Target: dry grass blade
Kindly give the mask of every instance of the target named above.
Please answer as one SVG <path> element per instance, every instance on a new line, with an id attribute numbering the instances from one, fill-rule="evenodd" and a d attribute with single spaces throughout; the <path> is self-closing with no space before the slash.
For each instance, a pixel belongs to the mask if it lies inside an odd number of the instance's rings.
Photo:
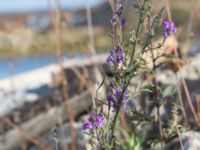
<path id="1" fill-rule="evenodd" d="M 200 9 L 199 9 L 197 4 L 195 4 L 194 0 L 190 0 L 188 1 L 192 4 L 191 5 L 198 17 L 200 20 Z"/>
<path id="2" fill-rule="evenodd" d="M 57 51 L 58 63 L 60 67 L 62 76 L 63 93 L 64 103 L 64 104 L 66 107 L 67 110 L 67 102 L 68 98 L 67 87 L 68 85 L 64 69 L 63 60 L 62 42 L 61 25 L 61 9 L 60 2 L 61 1 L 57 0 L 56 13 L 55 30 L 56 45 Z M 72 125 L 73 123 L 73 113 L 70 112 L 68 115 L 70 116 L 69 127 L 70 125 L 70 134 L 71 142 L 69 146 L 69 149 L 71 150 L 75 150 L 76 148 L 76 146 L 74 142 L 75 140 L 74 138 L 75 132 Z"/>
<path id="3" fill-rule="evenodd" d="M 90 91 L 91 95 L 94 95 L 93 92 L 94 94 L 93 89 L 93 85 L 92 87 L 93 83 L 92 82 L 87 80 L 85 76 L 84 77 L 76 67 L 72 67 L 71 69 L 72 69 L 76 76 L 80 79 L 80 83 L 81 83 L 87 86 L 88 90 Z"/>
<path id="4" fill-rule="evenodd" d="M 178 98 L 181 108 L 181 110 L 183 114 L 184 119 L 186 122 L 187 124 L 188 122 L 186 111 L 184 106 L 182 97 L 181 93 L 181 89 L 179 84 L 179 80 L 177 77 L 177 85 L 176 83 L 177 88 Z"/>
<path id="5" fill-rule="evenodd" d="M 190 94 L 185 80 L 182 76 L 180 72 L 179 76 L 180 74 L 181 83 L 182 81 L 183 86 L 187 99 L 187 101 L 191 110 L 195 121 L 198 127 L 199 126 L 200 126 L 199 122 L 200 124 L 199 119 L 194 108 Z M 179 69 L 181 69 L 180 67 Z"/>
<path id="6" fill-rule="evenodd" d="M 184 150 L 183 143 L 182 138 L 181 140 L 180 132 L 178 128 L 178 126 L 176 126 L 176 131 L 178 135 L 179 141 L 181 146 L 181 150 Z"/>

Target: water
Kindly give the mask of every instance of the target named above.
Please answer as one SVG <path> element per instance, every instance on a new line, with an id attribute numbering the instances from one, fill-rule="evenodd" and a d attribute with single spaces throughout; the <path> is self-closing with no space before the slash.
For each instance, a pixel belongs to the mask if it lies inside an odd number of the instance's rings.
<path id="1" fill-rule="evenodd" d="M 24 57 L 20 58 L 8 59 L 0 58 L 0 80 L 8 78 L 11 74 L 13 76 L 19 74 L 29 71 L 55 63 L 57 63 L 57 57 L 52 55 L 42 55 L 40 56 Z M 82 58 L 87 56 L 86 54 L 82 53 L 78 53 L 69 55 L 65 53 L 63 57 L 63 60 L 66 60 L 70 58 L 70 57 L 74 57 L 78 59 L 82 59 Z M 99 50 L 98 49 L 97 54 L 102 54 L 106 52 L 103 50 Z"/>
<path id="2" fill-rule="evenodd" d="M 46 55 L 42 55 L 44 56 L 37 56 L 31 57 L 19 58 L 11 59 L 13 60 L 1 58 L 0 61 L 0 80 L 7 78 L 12 74 L 13 75 L 15 75 L 23 73 L 35 69 L 46 66 L 50 64 L 56 63 L 57 62 L 57 58 L 54 56 Z M 66 60 L 68 58 L 66 54 L 64 56 L 64 60 Z"/>

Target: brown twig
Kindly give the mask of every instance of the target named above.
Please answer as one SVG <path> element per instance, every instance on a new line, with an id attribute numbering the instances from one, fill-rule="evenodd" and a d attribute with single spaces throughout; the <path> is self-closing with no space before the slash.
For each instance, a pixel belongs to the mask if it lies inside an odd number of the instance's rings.
<path id="1" fill-rule="evenodd" d="M 67 86 L 68 84 L 67 79 L 65 75 L 65 72 L 63 62 L 63 58 L 62 43 L 61 26 L 61 11 L 60 2 L 61 1 L 57 0 L 56 14 L 55 29 L 56 41 L 57 53 L 58 63 L 61 69 L 62 79 L 63 94 L 64 104 L 67 108 L 68 93 L 66 92 L 68 91 Z M 73 112 L 71 112 L 67 115 L 72 116 L 69 118 L 71 118 L 69 122 L 70 130 L 70 134 L 71 142 L 69 146 L 69 149 L 71 150 L 75 150 L 76 148 L 74 136 L 75 135 L 74 131 L 75 132 L 72 125 L 73 123 Z"/>
<path id="2" fill-rule="evenodd" d="M 159 129 L 160 137 L 161 150 L 162 149 L 164 149 L 164 136 L 162 126 L 162 121 L 160 115 L 160 98 L 158 88 L 158 84 L 156 78 L 156 76 L 154 76 L 153 79 L 154 94 L 155 102 L 156 100 L 157 112 L 157 121 Z M 152 42 L 150 39 L 150 49 L 152 60 L 153 67 L 152 70 L 155 71 L 156 71 L 156 61 L 152 47 L 154 46 L 152 46 Z M 150 32 L 151 26 L 151 19 L 152 18 L 148 17 L 148 28 Z"/>
<path id="3" fill-rule="evenodd" d="M 188 122 L 187 116 L 186 112 L 183 102 L 182 96 L 181 93 L 182 95 L 181 90 L 179 83 L 179 79 L 177 77 L 177 85 L 176 83 L 177 88 L 178 98 L 181 108 L 181 110 L 183 114 L 184 119 L 186 122 L 187 124 Z M 178 75 L 177 74 L 177 76 L 178 76 Z"/>
<path id="4" fill-rule="evenodd" d="M 89 41 L 89 48 L 90 56 L 92 56 L 96 54 L 94 39 L 93 25 L 92 22 L 92 15 L 91 8 L 88 6 L 86 10 L 87 22 L 88 31 Z M 103 79 L 101 74 L 99 70 L 96 66 L 97 65 L 92 65 L 94 66 L 94 70 L 95 82 L 102 81 Z M 104 86 L 102 86 L 101 89 L 103 91 L 105 91 Z M 94 89 L 92 89 L 90 90 L 92 91 L 90 92 L 95 93 Z M 94 94 L 93 93 L 93 97 L 94 97 Z M 94 84 L 95 86 L 95 83 Z"/>
<path id="5" fill-rule="evenodd" d="M 176 127 L 176 131 L 178 135 L 179 141 L 181 146 L 181 150 L 184 150 L 183 144 L 180 134 L 178 127 L 177 125 Z"/>
<path id="6" fill-rule="evenodd" d="M 181 67 L 179 66 L 178 65 L 180 73 L 179 74 L 181 81 L 183 85 L 184 90 L 187 98 L 188 103 L 194 117 L 196 123 L 199 127 L 199 119 L 196 114 L 196 112 L 193 105 L 191 97 L 189 92 L 188 87 L 185 80 L 182 76 L 181 71 Z"/>
<path id="7" fill-rule="evenodd" d="M 170 7 L 170 3 L 169 0 L 165 0 L 166 10 L 167 10 L 167 14 L 169 21 L 172 21 L 171 11 Z"/>
<path id="8" fill-rule="evenodd" d="M 111 10 L 115 9 L 114 8 L 114 4 L 113 0 L 107 0 L 110 6 Z"/>
<path id="9" fill-rule="evenodd" d="M 83 83 L 85 86 L 86 84 L 86 86 L 90 92 L 91 94 L 92 95 L 93 95 L 92 82 L 87 80 L 86 77 L 84 77 L 76 67 L 72 67 L 74 68 L 71 68 L 75 74 L 80 80 L 80 83 Z"/>
<path id="10" fill-rule="evenodd" d="M 197 104 L 197 109 L 198 117 L 200 120 L 200 95 L 198 94 L 195 95 L 195 96 Z"/>
<path id="11" fill-rule="evenodd" d="M 51 5 L 51 0 L 47 0 L 48 10 L 50 21 L 50 28 L 53 29 L 54 27 L 54 21 L 53 20 L 54 16 Z"/>
<path id="12" fill-rule="evenodd" d="M 189 0 L 190 3 L 193 9 L 197 15 L 200 20 L 200 9 L 199 9 L 197 4 L 195 4 L 194 0 Z"/>
<path id="13" fill-rule="evenodd" d="M 194 117 L 195 121 L 198 127 L 199 125 L 200 127 L 200 124 L 198 116 L 197 117 L 196 112 L 193 105 L 190 93 L 189 92 L 187 84 L 185 80 L 182 75 L 182 70 L 181 65 L 179 60 L 177 63 L 177 65 L 179 72 L 177 72 L 178 79 L 179 77 L 181 81 L 186 95 L 187 101 L 192 112 L 192 114 Z M 175 51 L 175 56 L 176 54 L 177 58 L 181 59 L 181 58 L 178 54 L 177 48 Z M 184 107 L 184 104 L 182 109 L 186 109 Z"/>
<path id="14" fill-rule="evenodd" d="M 164 138 L 162 126 L 162 122 L 160 116 L 160 99 L 158 91 L 158 87 L 157 82 L 155 77 L 153 78 L 154 92 L 155 99 L 157 103 L 156 105 L 157 107 L 157 118 L 158 116 L 157 121 L 159 129 L 160 137 L 161 149 L 165 148 L 164 147 L 164 143 L 163 138 Z"/>
<path id="15" fill-rule="evenodd" d="M 88 26 L 87 24 L 88 29 L 89 39 L 89 49 L 91 54 L 95 54 L 96 52 L 95 53 L 94 40 L 94 35 L 92 22 L 92 18 L 91 9 L 89 5 L 86 9 L 87 22 Z"/>

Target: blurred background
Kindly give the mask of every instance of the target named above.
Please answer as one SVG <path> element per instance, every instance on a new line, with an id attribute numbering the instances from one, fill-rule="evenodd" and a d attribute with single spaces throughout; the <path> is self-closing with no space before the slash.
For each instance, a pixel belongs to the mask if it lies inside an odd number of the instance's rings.
<path id="1" fill-rule="evenodd" d="M 112 0 L 12 0 L 0 0 L 0 117 L 0 150 L 13 150 L 21 149 L 25 150 L 48 149 L 56 149 L 57 145 L 61 149 L 87 149 L 86 143 L 87 139 L 81 132 L 82 124 L 87 117 L 87 113 L 92 104 L 91 97 L 95 93 L 94 89 L 96 84 L 103 79 L 103 74 L 110 75 L 110 70 L 105 64 L 106 57 L 111 49 L 112 45 L 112 41 L 109 35 L 111 31 L 110 19 L 112 15 Z M 178 28 L 178 33 L 176 37 L 180 48 L 183 55 L 195 60 L 194 66 L 200 65 L 199 59 L 200 45 L 200 0 L 190 0 L 186 1 L 178 0 L 153 0 L 152 16 L 163 7 L 166 7 L 168 12 Z M 135 0 L 123 0 L 124 6 L 123 17 L 128 21 L 125 32 L 135 29 L 137 21 L 137 12 L 134 7 Z M 199 76 L 198 68 L 191 71 L 188 78 L 198 80 Z M 162 38 L 162 33 L 156 39 Z M 187 76 L 188 70 L 186 70 L 185 76 Z"/>

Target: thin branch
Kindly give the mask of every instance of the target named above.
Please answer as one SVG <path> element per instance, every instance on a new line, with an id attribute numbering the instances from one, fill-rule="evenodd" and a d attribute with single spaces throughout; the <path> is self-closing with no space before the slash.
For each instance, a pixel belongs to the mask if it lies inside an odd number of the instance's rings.
<path id="1" fill-rule="evenodd" d="M 62 43 L 61 20 L 61 9 L 60 2 L 61 1 L 57 0 L 56 11 L 56 16 L 55 29 L 56 43 L 57 51 L 58 63 L 60 67 L 62 76 L 62 81 L 64 104 L 66 107 L 67 110 L 67 105 L 68 95 L 67 91 L 68 91 L 67 85 L 68 85 L 67 79 L 65 73 L 63 62 L 63 58 Z M 69 122 L 70 132 L 71 144 L 70 142 L 69 149 L 71 150 L 75 150 L 76 148 L 76 146 L 74 142 L 74 138 L 75 132 L 72 125 L 74 119 L 72 119 L 73 115 L 73 112 L 70 112 L 69 114 L 70 118 L 71 118 Z"/>
<path id="2" fill-rule="evenodd" d="M 178 128 L 178 126 L 176 126 L 176 131 L 178 135 L 179 141 L 181 146 L 181 150 L 184 150 L 183 143 L 182 138 L 181 140 L 180 132 Z"/>
<path id="3" fill-rule="evenodd" d="M 181 93 L 182 95 L 181 90 L 179 83 L 179 79 L 177 76 L 177 85 L 176 83 L 177 88 L 178 98 L 181 108 L 182 114 L 183 112 L 184 119 L 186 122 L 187 124 L 188 122 L 187 116 L 186 112 L 183 102 L 182 96 Z M 178 77 L 178 74 L 177 75 Z"/>
<path id="4" fill-rule="evenodd" d="M 191 5 L 198 17 L 200 20 L 200 9 L 199 9 L 197 4 L 195 4 L 194 0 L 189 0 L 189 1 Z"/>

